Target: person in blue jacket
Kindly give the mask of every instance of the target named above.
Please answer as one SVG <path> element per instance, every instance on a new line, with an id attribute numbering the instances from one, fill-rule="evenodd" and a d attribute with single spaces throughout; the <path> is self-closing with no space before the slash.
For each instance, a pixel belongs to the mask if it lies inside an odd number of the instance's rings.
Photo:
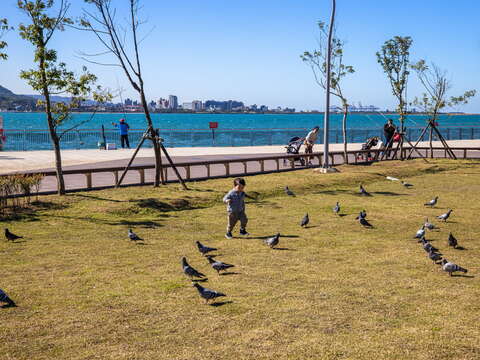
<path id="1" fill-rule="evenodd" d="M 114 126 L 119 128 L 121 144 L 121 147 L 124 148 L 126 144 L 127 148 L 131 148 L 130 147 L 128 135 L 128 132 L 130 128 L 128 124 L 124 121 L 126 120 L 122 118 L 121 120 L 120 118 L 119 124 L 115 123 L 112 123 Z"/>

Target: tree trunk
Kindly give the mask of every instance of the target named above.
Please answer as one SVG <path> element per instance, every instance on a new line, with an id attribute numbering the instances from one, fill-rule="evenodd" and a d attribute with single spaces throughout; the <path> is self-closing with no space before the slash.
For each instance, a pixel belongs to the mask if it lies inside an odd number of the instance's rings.
<path id="1" fill-rule="evenodd" d="M 55 164 L 57 179 L 57 191 L 58 195 L 65 195 L 65 186 L 63 174 L 61 155 L 60 146 L 60 140 L 56 132 L 54 121 L 51 110 L 51 103 L 50 94 L 47 83 L 47 79 L 45 63 L 45 47 L 43 46 L 40 50 L 39 64 L 43 85 L 43 95 L 45 99 L 45 111 L 47 116 L 47 120 L 49 128 L 50 136 L 54 148 L 55 160 Z"/>
<path id="2" fill-rule="evenodd" d="M 430 154 L 430 158 L 434 159 L 433 158 L 433 130 L 432 126 L 430 126 L 429 133 L 429 140 Z"/>
<path id="3" fill-rule="evenodd" d="M 344 110 L 342 122 L 343 143 L 344 151 L 344 155 L 345 163 L 347 164 L 349 163 L 348 159 L 348 155 L 347 142 L 348 144 L 347 135 L 347 123 L 348 105 L 344 105 Z"/>
<path id="4" fill-rule="evenodd" d="M 157 141 L 157 135 L 153 127 L 153 125 L 145 96 L 143 84 L 143 80 L 139 78 L 140 84 L 140 92 L 141 100 L 148 126 L 150 131 L 150 135 L 153 146 L 155 159 L 155 172 L 154 187 L 159 187 L 161 181 L 164 185 L 164 180 L 162 163 L 161 156 L 160 147 Z"/>

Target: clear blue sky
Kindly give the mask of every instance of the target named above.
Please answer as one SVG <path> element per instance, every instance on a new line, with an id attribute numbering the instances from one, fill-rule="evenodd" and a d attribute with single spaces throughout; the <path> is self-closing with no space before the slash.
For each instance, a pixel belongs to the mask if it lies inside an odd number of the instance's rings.
<path id="1" fill-rule="evenodd" d="M 198 1 L 189 0 L 179 1 L 143 0 L 142 16 L 149 21 L 143 30 L 151 33 L 141 46 L 148 99 L 156 99 L 173 94 L 178 95 L 180 103 L 197 99 L 240 100 L 248 104 L 265 104 L 271 107 L 286 106 L 302 109 L 324 109 L 324 94 L 314 82 L 309 68 L 298 57 L 303 51 L 315 48 L 317 20 L 328 20 L 330 8 L 330 0 L 255 0 L 231 1 L 220 0 Z M 406 0 L 397 2 L 373 0 L 337 0 L 337 17 L 338 35 L 346 41 L 346 61 L 355 67 L 356 73 L 345 81 L 345 92 L 351 101 L 377 105 L 383 108 L 393 108 L 395 103 L 385 76 L 376 61 L 375 54 L 384 41 L 396 35 L 410 35 L 414 40 L 411 59 L 424 58 L 447 70 L 453 85 L 451 92 L 453 96 L 469 89 L 480 89 L 480 28 L 478 24 L 479 0 Z M 32 66 L 32 49 L 15 31 L 6 36 L 10 60 L 0 63 L 0 84 L 17 93 L 33 93 L 18 77 L 19 70 Z M 79 69 L 84 63 L 78 56 L 78 51 L 93 52 L 101 49 L 91 35 L 72 30 L 59 34 L 52 45 L 59 50 L 61 60 L 66 61 L 72 69 Z M 99 75 L 101 85 L 117 88 L 117 80 L 125 90 L 124 97 L 136 97 L 119 69 L 88 65 L 89 69 Z M 1 0 L 0 17 L 8 17 L 14 26 L 25 19 L 16 7 L 16 0 Z M 480 93 L 470 104 L 455 110 L 480 112 Z M 77 17 L 84 6 L 82 0 L 72 0 L 71 17 Z M 418 83 L 413 77 L 408 90 L 409 99 L 422 91 Z M 112 3 L 121 3 L 127 0 L 116 0 Z"/>

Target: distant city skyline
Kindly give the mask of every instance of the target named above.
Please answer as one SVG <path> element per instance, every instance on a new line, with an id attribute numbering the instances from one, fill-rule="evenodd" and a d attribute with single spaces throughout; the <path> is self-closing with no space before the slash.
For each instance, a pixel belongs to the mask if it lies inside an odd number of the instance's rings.
<path id="1" fill-rule="evenodd" d="M 303 110 L 324 110 L 324 91 L 315 84 L 310 70 L 298 57 L 304 50 L 314 50 L 316 43 L 316 21 L 329 19 L 330 1 L 306 0 L 300 4 L 284 0 L 244 1 L 239 4 L 214 0 L 204 3 L 188 0 L 181 2 L 159 2 L 151 0 L 142 0 L 142 13 L 148 21 L 142 32 L 149 35 L 142 44 L 142 60 L 148 100 L 158 101 L 160 94 L 177 94 L 181 104 L 198 99 L 217 99 L 221 101 L 240 98 L 247 104 L 261 103 L 271 108 L 281 106 Z M 375 58 L 375 52 L 379 50 L 384 41 L 396 35 L 409 35 L 414 39 L 411 55 L 412 62 L 424 58 L 446 70 L 453 84 L 450 95 L 458 95 L 469 89 L 480 89 L 480 75 L 477 69 L 480 58 L 480 30 L 477 25 L 480 2 L 469 0 L 453 3 L 447 0 L 403 1 L 398 3 L 367 1 L 337 0 L 338 37 L 346 40 L 345 61 L 354 66 L 356 72 L 346 80 L 344 89 L 350 103 L 373 104 L 382 109 L 394 109 L 396 105 L 387 80 Z M 84 64 L 98 76 L 100 84 L 113 89 L 124 88 L 123 98 L 137 98 L 120 69 L 87 64 L 79 56 L 80 51 L 92 53 L 103 51 L 92 36 L 69 29 L 64 33 L 59 33 L 52 45 L 59 53 L 59 58 L 78 72 Z M 33 55 L 31 47 L 19 37 L 17 30 L 7 34 L 9 60 L 0 64 L 0 84 L 18 94 L 34 93 L 18 75 L 21 70 L 31 68 Z M 2 17 L 8 17 L 13 27 L 26 20 L 15 6 L 17 0 L 2 0 Z M 408 88 L 408 101 L 424 92 L 413 73 Z M 447 110 L 470 112 L 480 112 L 480 94 L 467 105 Z M 82 1 L 73 1 L 69 15 L 76 18 L 87 5 Z"/>

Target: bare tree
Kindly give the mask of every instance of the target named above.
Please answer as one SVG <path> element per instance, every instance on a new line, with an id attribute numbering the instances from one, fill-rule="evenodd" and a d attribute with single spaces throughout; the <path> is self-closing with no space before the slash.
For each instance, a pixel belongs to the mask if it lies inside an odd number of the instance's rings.
<path id="1" fill-rule="evenodd" d="M 138 37 L 138 31 L 142 23 L 139 19 L 138 13 L 139 7 L 139 0 L 126 0 L 129 5 L 129 30 L 124 29 L 116 23 L 116 10 L 112 5 L 112 0 L 83 0 L 94 8 L 94 12 L 85 10 L 82 18 L 79 23 L 81 29 L 92 32 L 106 50 L 106 52 L 101 54 L 95 54 L 102 56 L 106 55 L 113 56 L 116 62 L 112 63 L 106 63 L 92 60 L 91 56 L 83 57 L 87 61 L 103 65 L 120 67 L 123 71 L 134 90 L 138 92 L 145 115 L 148 137 L 152 142 L 155 158 L 155 174 L 154 187 L 160 186 L 160 179 L 164 184 L 164 179 L 162 168 L 161 150 L 163 150 L 168 160 L 172 162 L 162 143 L 158 133 L 154 128 L 145 94 L 144 80 L 140 58 L 139 45 L 141 41 Z M 127 48 L 127 41 L 130 40 L 133 49 L 129 52 Z M 175 166 L 173 166 L 184 188 L 186 188 Z"/>
<path id="2" fill-rule="evenodd" d="M 344 46 L 345 42 L 333 36 L 331 45 L 330 84 L 330 93 L 338 98 L 341 102 L 343 114 L 342 125 L 344 152 L 345 161 L 348 163 L 347 147 L 347 131 L 348 101 L 343 92 L 342 85 L 342 81 L 344 77 L 355 72 L 353 66 L 344 64 Z M 300 56 L 303 61 L 310 66 L 316 83 L 322 88 L 326 90 L 327 70 L 327 56 L 328 34 L 329 27 L 321 20 L 318 24 L 319 31 L 318 48 L 311 52 L 306 51 Z"/>
<path id="3" fill-rule="evenodd" d="M 411 66 L 415 71 L 426 92 L 424 92 L 421 96 L 414 99 L 413 104 L 421 107 L 422 109 L 429 117 L 427 121 L 430 126 L 426 126 L 429 130 L 430 157 L 433 157 L 433 133 L 440 113 L 442 109 L 462 104 L 467 104 L 471 97 L 475 96 L 476 90 L 465 91 L 462 95 L 456 97 L 452 95 L 449 99 L 447 95 L 451 87 L 451 82 L 447 77 L 447 72 L 443 70 L 433 63 L 429 67 L 423 59 Z"/>

